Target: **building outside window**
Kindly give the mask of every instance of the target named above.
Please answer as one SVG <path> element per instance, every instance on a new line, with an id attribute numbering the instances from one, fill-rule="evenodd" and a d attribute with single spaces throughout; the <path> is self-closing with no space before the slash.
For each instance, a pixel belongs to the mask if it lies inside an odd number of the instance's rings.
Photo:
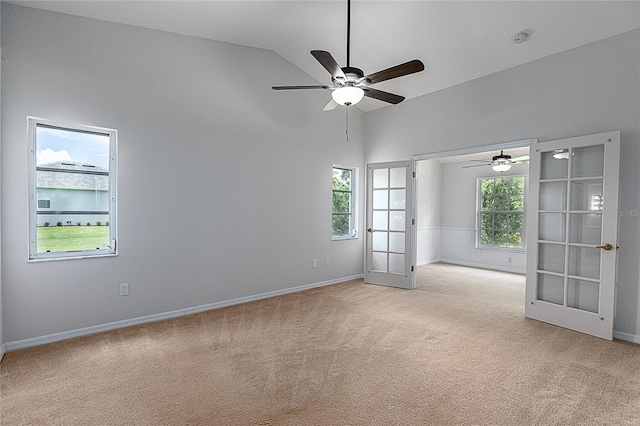
<path id="1" fill-rule="evenodd" d="M 117 134 L 116 130 L 80 125 L 64 124 L 42 119 L 29 118 L 30 165 L 30 201 L 29 259 L 34 260 L 42 259 L 112 255 L 116 254 L 116 191 L 115 170 Z"/>
<path id="2" fill-rule="evenodd" d="M 510 249 L 522 251 L 524 247 L 524 212 L 525 176 L 511 176 L 506 177 L 478 178 L 477 247 Z"/>
<path id="3" fill-rule="evenodd" d="M 355 188 L 357 188 L 357 169 L 348 167 L 334 166 L 333 171 L 332 200 L 332 239 L 342 239 L 357 238 L 357 233 L 355 205 L 356 199 Z"/>

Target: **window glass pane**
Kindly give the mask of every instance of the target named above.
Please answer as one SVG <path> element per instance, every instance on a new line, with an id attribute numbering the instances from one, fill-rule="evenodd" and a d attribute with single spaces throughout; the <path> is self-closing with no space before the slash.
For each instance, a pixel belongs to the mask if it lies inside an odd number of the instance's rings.
<path id="1" fill-rule="evenodd" d="M 343 213 L 351 213 L 351 193 L 347 192 L 333 192 L 333 212 L 336 213 L 340 212 Z"/>
<path id="2" fill-rule="evenodd" d="M 45 120 L 29 119 L 29 130 L 33 143 L 34 160 L 31 177 L 34 190 L 31 215 L 30 259 L 58 257 L 83 256 L 94 254 L 115 253 L 115 249 L 110 246 L 115 234 L 112 229 L 112 206 L 115 201 L 111 194 L 111 187 L 115 181 L 110 169 L 115 159 L 115 131 L 108 130 L 104 132 L 88 130 L 86 126 L 60 125 L 45 124 Z"/>
<path id="3" fill-rule="evenodd" d="M 351 215 L 332 215 L 332 234 L 335 236 L 343 236 L 350 235 L 352 227 L 350 223 Z"/>
<path id="4" fill-rule="evenodd" d="M 351 191 L 351 170 L 345 169 L 333 168 L 333 190 L 344 190 Z"/>
<path id="5" fill-rule="evenodd" d="M 479 201 L 480 211 L 478 217 L 479 234 L 478 239 L 480 245 L 506 248 L 523 249 L 523 243 L 522 239 L 523 227 L 524 201 L 524 177 L 503 177 L 480 179 L 479 190 Z"/>
<path id="6" fill-rule="evenodd" d="M 354 216 L 354 205 L 355 201 L 354 188 L 356 184 L 355 179 L 357 179 L 356 169 L 337 167 L 332 168 L 332 237 L 347 238 L 355 237 L 356 233 L 356 228 Z"/>

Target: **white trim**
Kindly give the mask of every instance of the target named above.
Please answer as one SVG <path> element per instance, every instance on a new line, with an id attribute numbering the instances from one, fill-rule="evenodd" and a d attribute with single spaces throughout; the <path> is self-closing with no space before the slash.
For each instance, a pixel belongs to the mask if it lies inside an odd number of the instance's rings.
<path id="1" fill-rule="evenodd" d="M 613 335 L 615 339 L 617 339 L 627 341 L 637 344 L 640 344 L 640 335 L 637 335 L 618 331 L 614 331 Z"/>
<path id="2" fill-rule="evenodd" d="M 460 261 L 441 258 L 439 261 L 443 263 L 446 263 L 483 269 L 495 270 L 505 272 L 513 273 L 521 275 L 525 275 L 525 271 L 523 270 L 514 269 L 497 266 L 484 264 L 479 264 L 477 263 Z"/>
<path id="3" fill-rule="evenodd" d="M 504 150 L 522 147 L 528 147 L 538 142 L 537 138 L 533 139 L 530 139 L 487 145 L 479 147 L 474 147 L 455 150 L 437 152 L 428 154 L 420 154 L 414 155 L 410 158 L 415 161 L 465 155 L 481 153 L 496 150 Z"/>
<path id="4" fill-rule="evenodd" d="M 97 333 L 107 331 L 148 323 L 180 317 L 207 311 L 255 301 L 277 296 L 300 292 L 314 288 L 321 287 L 364 278 L 364 273 L 351 276 L 343 277 L 331 280 L 303 285 L 295 287 L 227 300 L 219 302 L 150 315 L 118 321 L 62 332 L 11 342 L 7 342 L 3 345 L 6 352 L 32 347 Z"/>

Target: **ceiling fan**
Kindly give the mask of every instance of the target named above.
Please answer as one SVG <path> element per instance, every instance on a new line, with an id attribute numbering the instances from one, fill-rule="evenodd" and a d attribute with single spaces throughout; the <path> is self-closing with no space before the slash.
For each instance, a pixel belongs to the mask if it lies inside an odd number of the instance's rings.
<path id="1" fill-rule="evenodd" d="M 322 110 L 327 111 L 335 109 L 337 105 L 350 106 L 354 105 L 361 101 L 364 96 L 383 101 L 392 104 L 397 104 L 403 101 L 405 97 L 369 87 L 371 85 L 384 81 L 404 76 L 424 70 L 424 64 L 419 60 L 414 60 L 380 71 L 366 75 L 359 68 L 351 67 L 350 62 L 350 34 L 351 0 L 347 0 L 347 56 L 346 67 L 340 67 L 336 61 L 329 52 L 321 50 L 313 50 L 309 53 L 331 74 L 333 85 L 283 86 L 273 86 L 272 90 L 295 90 L 318 89 L 331 90 L 332 98 Z"/>
<path id="2" fill-rule="evenodd" d="M 527 163 L 530 157 L 527 155 L 514 158 L 510 155 L 506 154 L 501 150 L 500 154 L 492 157 L 491 161 L 487 160 L 469 160 L 472 161 L 481 162 L 485 164 L 470 165 L 468 166 L 463 166 L 463 168 L 477 167 L 482 166 L 491 166 L 493 170 L 497 172 L 501 172 L 508 171 L 512 166 L 514 164 Z"/>

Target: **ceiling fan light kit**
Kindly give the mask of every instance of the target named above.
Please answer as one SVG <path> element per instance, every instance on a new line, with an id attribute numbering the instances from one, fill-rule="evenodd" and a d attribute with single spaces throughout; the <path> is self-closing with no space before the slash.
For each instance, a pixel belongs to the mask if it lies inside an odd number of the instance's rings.
<path id="1" fill-rule="evenodd" d="M 345 86 L 334 90 L 331 95 L 333 99 L 337 104 L 345 106 L 351 106 L 356 104 L 360 102 L 363 98 L 365 93 L 364 90 L 358 87 L 350 86 Z"/>
<path id="2" fill-rule="evenodd" d="M 505 172 L 511 169 L 511 164 L 505 163 L 501 163 L 493 165 L 492 164 L 492 169 L 497 172 Z"/>

